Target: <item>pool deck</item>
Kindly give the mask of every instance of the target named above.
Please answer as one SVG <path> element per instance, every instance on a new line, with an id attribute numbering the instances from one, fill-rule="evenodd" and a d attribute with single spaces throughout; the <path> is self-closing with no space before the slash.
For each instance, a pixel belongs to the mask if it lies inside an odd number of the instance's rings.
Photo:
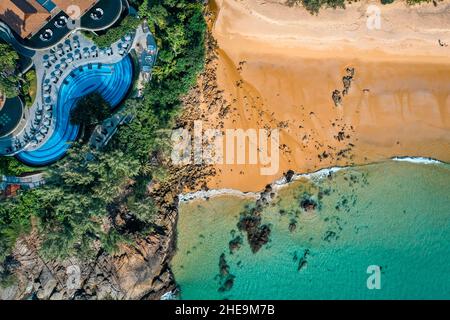
<path id="1" fill-rule="evenodd" d="M 52 135 L 54 131 L 56 122 L 56 113 L 52 112 L 57 101 L 58 91 L 63 81 L 69 76 L 71 72 L 82 66 L 90 64 L 113 64 L 118 62 L 124 58 L 132 49 L 136 47 L 136 39 L 141 39 L 144 31 L 140 25 L 135 33 L 114 43 L 110 48 L 102 49 L 97 48 L 93 42 L 84 36 L 77 30 L 67 38 L 65 42 L 43 51 L 37 51 L 32 58 L 36 70 L 38 91 L 33 105 L 29 108 L 25 110 L 25 118 L 26 124 L 18 128 L 7 136 L 0 139 L 0 155 L 5 155 L 12 156 L 24 151 L 32 151 L 40 148 Z M 75 54 L 76 50 L 80 50 L 80 57 L 75 59 Z M 44 128 L 42 124 L 45 120 L 51 124 Z M 45 66 L 49 61 L 53 61 L 50 66 Z M 42 139 L 37 140 L 37 136 Z"/>

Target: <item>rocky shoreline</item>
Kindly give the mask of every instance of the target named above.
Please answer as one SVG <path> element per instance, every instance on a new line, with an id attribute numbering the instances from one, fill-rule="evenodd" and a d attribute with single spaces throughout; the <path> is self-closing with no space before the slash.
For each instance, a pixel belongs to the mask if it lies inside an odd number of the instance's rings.
<path id="1" fill-rule="evenodd" d="M 48 299 L 52 300 L 73 299 L 160 299 L 168 293 L 178 294 L 179 290 L 169 264 L 175 253 L 177 245 L 176 231 L 179 205 L 184 202 L 224 195 L 238 195 L 255 199 L 256 208 L 268 205 L 279 189 L 301 178 L 324 178 L 346 167 L 334 167 L 307 174 L 298 174 L 289 169 L 282 178 L 270 184 L 260 193 L 246 192 L 230 189 L 210 190 L 205 186 L 208 179 L 216 174 L 212 167 L 203 165 L 189 165 L 182 167 L 169 167 L 169 180 L 159 185 L 152 186 L 150 192 L 160 210 L 158 217 L 154 222 L 154 231 L 146 237 L 137 239 L 135 243 L 122 245 L 116 254 L 110 255 L 100 249 L 93 261 L 83 261 L 73 258 L 58 262 L 45 260 L 39 254 L 40 239 L 36 231 L 22 238 L 17 242 L 12 255 L 7 264 L 0 268 L 1 273 L 8 272 L 16 278 L 14 283 L 4 288 L 0 285 L 0 300 L 23 299 Z M 208 109 L 218 111 L 222 118 L 230 111 L 230 106 L 224 98 L 222 92 L 218 89 L 215 69 L 217 57 L 215 41 L 209 32 L 206 37 L 207 53 L 204 72 L 200 75 L 198 83 L 183 100 L 185 111 L 176 124 L 177 128 L 191 126 L 194 120 L 204 120 L 207 116 L 197 107 L 201 104 L 207 105 Z M 253 251 L 256 252 L 269 241 L 270 227 L 262 224 L 256 209 L 251 214 L 243 216 L 239 223 L 239 229 L 246 234 Z M 231 289 L 234 277 L 229 272 L 229 267 L 223 255 L 219 260 L 220 273 L 223 277 L 221 287 L 225 291 Z M 344 92 L 348 92 L 354 75 L 354 69 L 349 69 L 343 79 Z M 229 242 L 230 253 L 239 250 L 243 239 L 236 237 Z M 298 271 L 307 267 L 308 251 L 299 256 Z M 318 205 L 306 198 L 301 207 L 306 211 L 313 210 Z M 79 283 L 74 285 L 72 269 L 80 272 Z M 212 12 L 205 14 L 210 24 L 213 19 Z M 295 232 L 296 226 L 293 221 L 289 227 L 290 232 Z M 407 161 L 414 158 L 393 158 L 397 161 Z M 189 194 L 189 190 L 197 190 L 200 190 Z M 336 138 L 343 139 L 343 134 Z"/>

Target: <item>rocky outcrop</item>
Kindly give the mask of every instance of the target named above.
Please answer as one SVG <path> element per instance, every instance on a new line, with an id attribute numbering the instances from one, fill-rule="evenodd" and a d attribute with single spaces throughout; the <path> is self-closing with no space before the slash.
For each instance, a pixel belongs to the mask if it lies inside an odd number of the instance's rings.
<path id="1" fill-rule="evenodd" d="M 25 299 L 29 298 L 43 300 L 82 299 L 158 299 L 165 293 L 176 289 L 174 278 L 168 265 L 173 253 L 173 232 L 176 220 L 176 210 L 159 219 L 163 232 L 153 233 L 131 245 L 122 245 L 118 253 L 114 255 L 110 255 L 100 250 L 95 259 L 88 262 L 72 258 L 61 261 L 46 261 L 38 254 L 39 240 L 36 232 L 19 240 L 14 248 L 13 256 L 17 263 L 13 271 L 16 278 L 15 282 L 9 286 L 0 288 L 0 299 Z"/>
<path id="2" fill-rule="evenodd" d="M 332 99 L 333 101 L 335 106 L 337 107 L 341 105 L 342 101 L 342 96 L 340 91 L 338 90 L 334 90 L 332 94 Z"/>

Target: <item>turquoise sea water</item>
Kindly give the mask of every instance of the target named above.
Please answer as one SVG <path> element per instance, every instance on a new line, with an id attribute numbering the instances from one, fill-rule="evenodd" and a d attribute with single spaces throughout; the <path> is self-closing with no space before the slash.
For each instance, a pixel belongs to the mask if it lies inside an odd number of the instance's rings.
<path id="1" fill-rule="evenodd" d="M 262 222 L 271 226 L 270 242 L 254 255 L 251 251 L 245 235 L 239 231 L 236 225 L 245 206 L 253 206 L 254 200 L 228 196 L 221 196 L 207 200 L 197 200 L 181 205 L 178 228 L 177 253 L 172 262 L 173 271 L 181 290 L 181 299 L 432 299 L 450 299 L 450 164 L 417 164 L 391 161 L 383 163 L 345 169 L 333 174 L 331 178 L 303 179 L 281 189 L 271 205 L 262 211 Z M 219 257 L 223 253 L 234 279 L 233 286 L 229 291 L 220 292 Z M 366 285 L 368 276 L 367 269 L 371 265 L 381 266 L 381 290 L 369 290 Z M 305 194 L 317 201 L 318 206 L 314 212 L 306 212 L 298 205 Z M 244 240 L 240 249 L 231 254 L 228 245 L 229 241 L 239 234 Z M 298 271 L 300 260 L 307 249 L 306 264 Z M 294 221 L 297 227 L 295 231 L 289 232 L 289 225 Z"/>

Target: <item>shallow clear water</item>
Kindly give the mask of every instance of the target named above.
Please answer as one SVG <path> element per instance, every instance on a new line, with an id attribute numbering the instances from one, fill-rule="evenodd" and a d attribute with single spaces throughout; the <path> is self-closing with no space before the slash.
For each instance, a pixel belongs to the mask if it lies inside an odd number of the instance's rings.
<path id="1" fill-rule="evenodd" d="M 235 236 L 240 234 L 236 226 L 239 220 L 239 214 L 254 201 L 235 197 L 223 196 L 204 201 L 200 200 L 181 205 L 178 227 L 178 251 L 172 262 L 176 279 L 180 286 L 182 299 L 388 299 L 450 298 L 450 165 L 425 165 L 393 161 L 342 170 L 327 178 L 298 181 L 282 189 L 272 205 L 262 212 L 263 222 L 272 225 L 271 241 L 254 255 L 251 251 L 243 233 L 243 244 L 239 250 L 231 254 L 227 243 Z M 219 258 L 223 252 L 230 269 L 230 273 L 235 276 L 232 289 L 220 293 Z M 369 276 L 366 269 L 371 265 L 381 266 L 381 289 L 369 290 L 366 283 Z M 315 211 L 307 213 L 298 205 L 305 191 L 320 204 Z M 299 261 L 307 248 L 309 253 L 306 258 L 307 264 L 298 272 Z M 295 231 L 289 232 L 289 224 L 295 220 L 297 227 Z"/>

